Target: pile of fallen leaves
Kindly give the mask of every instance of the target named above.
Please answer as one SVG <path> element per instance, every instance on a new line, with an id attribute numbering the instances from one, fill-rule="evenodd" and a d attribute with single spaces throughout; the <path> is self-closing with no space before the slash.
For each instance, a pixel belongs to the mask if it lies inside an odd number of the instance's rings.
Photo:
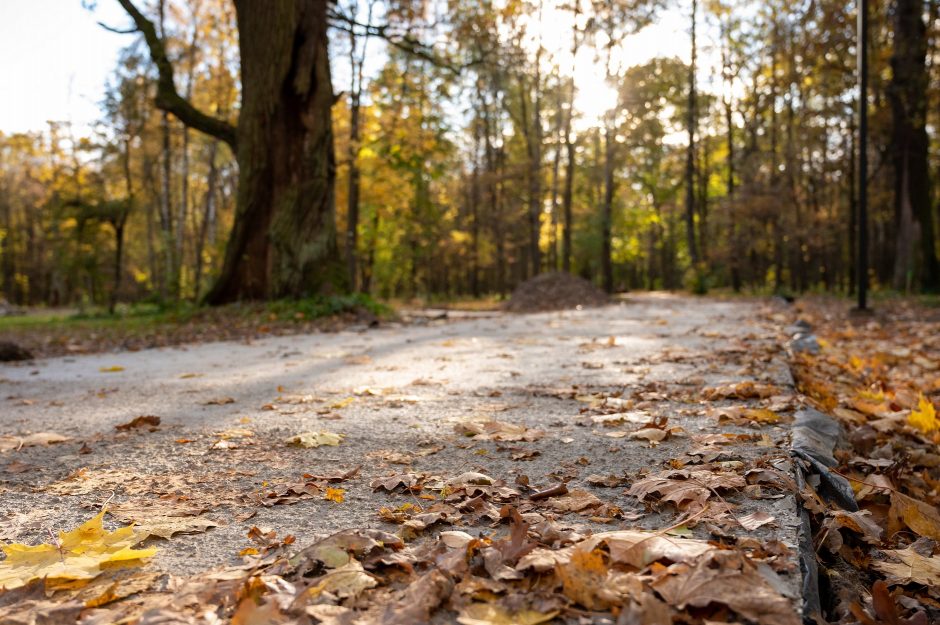
<path id="1" fill-rule="evenodd" d="M 554 272 L 539 275 L 520 284 L 513 292 L 504 309 L 513 312 L 533 312 L 602 306 L 610 302 L 605 293 L 594 286 L 588 281 L 565 272 Z"/>
<path id="2" fill-rule="evenodd" d="M 940 404 L 940 312 L 902 301 L 883 303 L 875 316 L 851 316 L 845 302 L 811 300 L 797 305 L 799 317 L 809 322 L 818 338 L 819 350 L 795 353 L 793 367 L 799 389 L 821 410 L 836 419 L 844 431 L 844 440 L 834 453 L 839 465 L 830 470 L 850 483 L 859 510 L 846 510 L 821 498 L 810 483 L 802 494 L 805 506 L 813 513 L 814 543 L 823 579 L 823 608 L 829 621 L 841 622 L 926 624 L 940 620 L 940 421 L 937 409 Z"/>
<path id="3" fill-rule="evenodd" d="M 647 623 L 702 622 L 691 616 L 707 608 L 712 617 L 728 623 L 733 616 L 766 625 L 795 625 L 800 622 L 791 600 L 782 593 L 776 568 L 787 565 L 770 549 L 758 542 L 733 548 L 702 540 L 631 529 L 585 535 L 504 505 L 492 529 L 474 534 L 458 530 L 441 532 L 432 540 L 407 546 L 400 536 L 376 530 L 347 530 L 326 537 L 301 550 L 291 551 L 292 540 L 275 544 L 260 556 L 246 555 L 246 564 L 183 579 L 128 572 L 126 565 L 138 566 L 153 550 L 132 550 L 135 535 L 130 527 L 111 533 L 101 530 L 101 515 L 53 543 L 30 548 L 6 546 L 7 559 L 0 568 L 0 585 L 12 589 L 0 595 L 1 623 L 190 623 L 277 624 L 296 623 L 409 625 L 430 622 L 434 613 L 465 625 L 537 624 L 557 618 L 570 622 L 601 612 L 618 614 L 623 622 Z M 123 560 L 126 568 L 104 569 Z"/>

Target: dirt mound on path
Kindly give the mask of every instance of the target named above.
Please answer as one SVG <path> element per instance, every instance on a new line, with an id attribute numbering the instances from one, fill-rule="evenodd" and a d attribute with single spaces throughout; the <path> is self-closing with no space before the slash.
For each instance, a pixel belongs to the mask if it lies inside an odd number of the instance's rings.
<path id="1" fill-rule="evenodd" d="M 509 312 L 532 312 L 570 309 L 579 306 L 588 307 L 601 306 L 610 302 L 608 296 L 588 281 L 564 272 L 542 274 L 524 282 L 516 288 L 503 308 Z"/>

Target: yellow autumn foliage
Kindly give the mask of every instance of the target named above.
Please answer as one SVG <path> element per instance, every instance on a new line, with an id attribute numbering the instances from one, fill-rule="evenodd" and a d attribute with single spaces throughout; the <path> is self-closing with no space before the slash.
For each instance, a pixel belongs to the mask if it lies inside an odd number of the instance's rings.
<path id="1" fill-rule="evenodd" d="M 932 403 L 921 394 L 919 400 L 918 407 L 912 411 L 908 418 L 908 424 L 925 433 L 930 433 L 940 430 L 940 420 L 938 420 L 935 409 Z"/>
<path id="2" fill-rule="evenodd" d="M 139 565 L 143 559 L 151 557 L 158 551 L 154 548 L 132 549 L 141 540 L 132 526 L 124 527 L 111 533 L 103 528 L 102 521 L 105 511 L 103 511 L 77 528 L 68 532 L 60 532 L 58 544 L 46 543 L 34 546 L 19 544 L 11 544 L 0 546 L 7 557 L 0 564 L 0 589 L 11 589 L 26 585 L 35 580 L 46 579 L 48 583 L 53 585 L 93 579 L 109 566 L 122 565 Z"/>

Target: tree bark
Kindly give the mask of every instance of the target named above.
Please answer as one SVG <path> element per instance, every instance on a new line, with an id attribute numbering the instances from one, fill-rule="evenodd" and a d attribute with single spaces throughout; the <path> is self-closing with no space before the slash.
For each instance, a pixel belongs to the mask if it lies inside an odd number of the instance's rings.
<path id="1" fill-rule="evenodd" d="M 160 74 L 156 106 L 173 113 L 182 123 L 226 142 L 236 150 L 239 178 L 235 218 L 220 276 L 206 297 L 206 303 L 219 304 L 244 299 L 297 297 L 329 290 L 345 282 L 336 242 L 334 183 L 335 175 L 331 114 L 333 99 L 328 53 L 327 12 L 329 2 L 318 0 L 283 0 L 273 3 L 236 0 L 242 86 L 240 118 L 237 126 L 201 113 L 175 91 L 172 66 L 151 22 L 136 9 L 130 0 L 119 0 L 143 33 Z"/>
<path id="2" fill-rule="evenodd" d="M 897 234 L 893 278 L 895 288 L 902 289 L 908 287 L 915 274 L 915 231 L 920 229 L 920 280 L 923 287 L 931 290 L 940 288 L 940 270 L 936 255 L 928 163 L 929 140 L 926 129 L 928 76 L 926 64 L 927 46 L 927 32 L 923 17 L 925 7 L 923 0 L 897 0 L 894 9 L 894 49 L 891 59 L 892 77 L 889 89 L 893 123 L 892 150 L 895 178 L 895 209 Z"/>

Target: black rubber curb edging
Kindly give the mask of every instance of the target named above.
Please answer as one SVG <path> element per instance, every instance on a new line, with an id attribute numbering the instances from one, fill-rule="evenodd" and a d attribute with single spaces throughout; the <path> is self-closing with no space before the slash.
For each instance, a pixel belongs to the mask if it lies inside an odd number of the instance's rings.
<path id="1" fill-rule="evenodd" d="M 838 465 L 832 453 L 844 434 L 841 425 L 829 416 L 813 408 L 806 408 L 797 412 L 791 431 L 790 453 L 794 460 L 794 469 L 797 486 L 801 493 L 807 483 L 811 485 L 823 500 L 842 509 L 854 512 L 859 509 L 848 480 L 828 469 Z M 810 514 L 797 492 L 796 500 L 801 524 L 799 530 L 799 560 L 802 577 L 802 618 L 805 625 L 816 625 L 820 622 L 822 611 L 818 566 L 813 541 L 813 532 Z M 821 349 L 809 323 L 799 320 L 789 329 L 790 339 L 786 346 L 791 358 L 800 353 L 817 354 Z M 791 367 L 791 383 L 795 388 L 795 381 Z"/>

